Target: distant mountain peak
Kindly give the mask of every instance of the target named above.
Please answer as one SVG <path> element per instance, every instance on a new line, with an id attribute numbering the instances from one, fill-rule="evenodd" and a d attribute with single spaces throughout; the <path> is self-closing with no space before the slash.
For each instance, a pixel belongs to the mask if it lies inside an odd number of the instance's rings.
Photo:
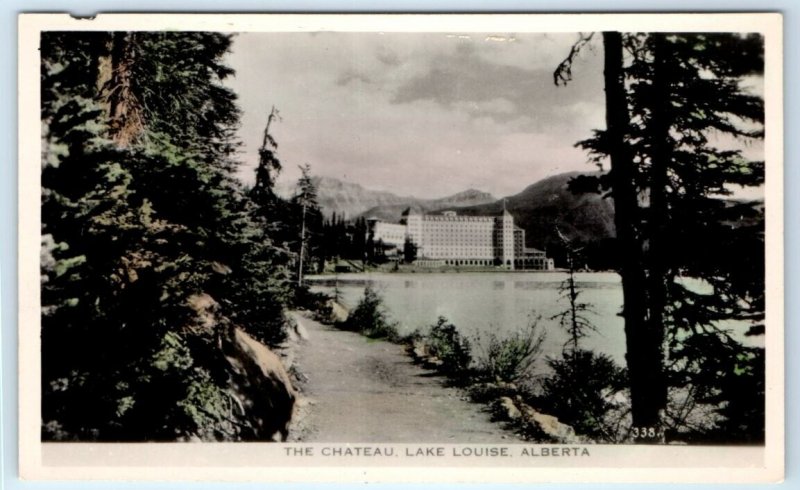
<path id="1" fill-rule="evenodd" d="M 496 198 L 489 193 L 471 188 L 446 197 L 434 200 L 437 202 L 462 202 L 471 201 L 469 205 L 478 204 L 485 202 L 491 202 L 496 201 Z"/>
<path id="2" fill-rule="evenodd" d="M 350 219 L 367 215 L 392 221 L 399 220 L 403 209 L 412 206 L 417 206 L 425 212 L 435 211 L 446 207 L 469 206 L 492 202 L 496 200 L 491 194 L 472 188 L 446 197 L 435 199 L 424 199 L 408 196 L 400 196 L 391 192 L 368 189 L 360 184 L 328 176 L 313 176 L 312 180 L 317 190 L 317 199 L 325 216 L 329 217 L 335 214 Z M 284 183 L 276 188 L 276 192 L 283 197 L 293 196 L 294 186 Z"/>

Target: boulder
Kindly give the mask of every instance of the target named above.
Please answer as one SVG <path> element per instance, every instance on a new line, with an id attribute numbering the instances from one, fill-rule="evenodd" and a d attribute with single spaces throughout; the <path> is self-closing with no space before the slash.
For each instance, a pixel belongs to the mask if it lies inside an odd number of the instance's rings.
<path id="1" fill-rule="evenodd" d="M 227 391 L 235 405 L 232 415 L 237 421 L 240 431 L 239 437 L 246 440 L 286 440 L 297 396 L 285 367 L 279 356 L 268 348 L 234 325 L 225 317 L 218 314 L 219 305 L 211 296 L 205 293 L 191 295 L 187 300 L 187 305 L 195 314 L 194 323 L 201 328 L 216 332 L 219 348 L 228 364 L 229 379 Z"/>
<path id="2" fill-rule="evenodd" d="M 496 403 L 496 412 L 498 412 L 501 417 L 507 420 L 517 420 L 522 417 L 522 414 L 515 404 L 514 400 L 509 397 L 504 396 L 499 398 Z"/>
<path id="3" fill-rule="evenodd" d="M 280 358 L 268 348 L 251 337 L 241 329 L 233 327 L 229 329 L 227 336 L 222 342 L 223 350 L 232 370 L 231 383 L 231 390 L 252 432 L 250 440 L 278 440 L 285 441 L 288 436 L 289 425 L 292 420 L 297 394 Z"/>
<path id="4" fill-rule="evenodd" d="M 429 345 L 422 339 L 416 338 L 412 340 L 411 347 L 411 354 L 416 360 L 421 361 L 428 359 L 431 355 L 430 349 Z"/>
<path id="5" fill-rule="evenodd" d="M 562 423 L 554 416 L 539 412 L 533 408 L 526 404 L 520 404 L 519 408 L 525 421 L 532 426 L 535 432 L 541 433 L 557 442 L 567 444 L 574 444 L 582 442 L 576 435 L 573 427 Z"/>
<path id="6" fill-rule="evenodd" d="M 342 323 L 346 322 L 349 316 L 349 312 L 347 308 L 340 303 L 332 299 L 327 301 L 327 305 L 330 311 L 330 322 L 335 323 Z"/>

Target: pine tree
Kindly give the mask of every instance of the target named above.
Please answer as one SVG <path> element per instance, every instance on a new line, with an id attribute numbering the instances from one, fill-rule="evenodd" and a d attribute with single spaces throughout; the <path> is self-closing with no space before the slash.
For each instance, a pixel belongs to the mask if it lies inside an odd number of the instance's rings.
<path id="1" fill-rule="evenodd" d="M 321 246 L 323 216 L 317 201 L 317 190 L 312 178 L 310 165 L 300 166 L 301 176 L 297 183 L 295 195 L 290 203 L 296 231 L 297 251 L 298 258 L 297 263 L 297 277 L 298 287 L 302 287 L 304 273 L 312 265 L 315 260 L 324 262 L 324 255 L 320 257 L 320 252 L 324 253 Z"/>
<path id="2" fill-rule="evenodd" d="M 607 128 L 579 145 L 591 151 L 595 164 L 610 158 L 612 168 L 606 176 L 577 179 L 575 189 L 607 189 L 615 201 L 617 240 L 622 250 L 619 268 L 623 284 L 627 353 L 635 427 L 670 427 L 674 434 L 684 430 L 688 418 L 668 409 L 667 388 L 684 400 L 717 404 L 723 421 L 706 420 L 708 428 L 731 420 L 730 401 L 743 399 L 729 388 L 737 384 L 736 371 L 748 372 L 749 379 L 756 379 L 763 367 L 756 364 L 763 356 L 741 346 L 723 328 L 729 320 L 757 322 L 763 319 L 763 259 L 743 265 L 734 258 L 744 254 L 763 258 L 763 217 L 753 205 L 724 200 L 733 185 L 756 186 L 763 183 L 763 162 L 746 160 L 733 144 L 720 145 L 714 135 L 726 135 L 733 139 L 756 139 L 763 135 L 763 101 L 742 88 L 743 78 L 763 72 L 763 42 L 760 36 L 732 34 L 623 34 L 604 33 Z M 748 380 L 754 402 L 746 411 L 753 414 L 763 396 L 763 387 Z M 700 292 L 686 277 L 698 279 L 710 287 L 711 292 Z M 725 372 L 726 383 L 717 382 L 708 372 Z M 745 433 L 758 433 L 764 429 L 750 425 Z M 700 337 L 705 348 L 697 348 Z M 759 418 L 750 416 L 747 425 Z"/>
<path id="3" fill-rule="evenodd" d="M 49 439 L 111 440 L 173 440 L 177 438 L 228 439 L 253 438 L 259 431 L 245 419 L 232 421 L 227 362 L 217 343 L 231 326 L 230 320 L 264 340 L 278 339 L 283 328 L 282 305 L 288 289 L 281 278 L 281 255 L 254 218 L 253 207 L 234 178 L 236 142 L 233 137 L 238 117 L 234 94 L 220 82 L 233 72 L 220 61 L 230 45 L 230 36 L 211 33 L 51 33 L 42 34 L 43 216 L 42 281 L 42 397 L 43 437 Z M 210 294 L 218 303 L 217 323 L 202 323 L 188 299 L 202 293 Z"/>

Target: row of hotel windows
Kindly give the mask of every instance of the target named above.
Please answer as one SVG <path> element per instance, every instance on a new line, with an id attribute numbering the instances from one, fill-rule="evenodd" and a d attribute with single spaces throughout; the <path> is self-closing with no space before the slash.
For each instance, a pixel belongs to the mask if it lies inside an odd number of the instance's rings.
<path id="1" fill-rule="evenodd" d="M 427 215 L 423 217 L 423 222 L 454 223 L 484 223 L 488 222 L 493 223 L 496 219 L 493 217 L 480 217 L 458 216 L 447 216 Z"/>
<path id="2" fill-rule="evenodd" d="M 425 247 L 422 254 L 433 257 L 495 257 L 497 251 L 493 248 L 473 248 L 463 247 L 453 248 L 431 247 Z"/>
<path id="3" fill-rule="evenodd" d="M 490 246 L 495 242 L 491 238 L 489 239 L 468 238 L 464 239 L 459 239 L 455 237 L 434 237 L 430 239 L 424 240 L 425 243 L 429 243 L 441 245 L 451 245 L 462 244 L 481 245 Z"/>

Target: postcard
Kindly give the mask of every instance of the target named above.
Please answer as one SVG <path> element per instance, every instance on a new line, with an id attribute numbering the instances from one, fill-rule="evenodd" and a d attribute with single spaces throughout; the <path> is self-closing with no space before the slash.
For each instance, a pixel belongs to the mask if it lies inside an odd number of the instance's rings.
<path id="1" fill-rule="evenodd" d="M 19 16 L 19 284 L 20 474 L 28 480 L 77 479 L 356 482 L 775 482 L 784 475 L 782 17 L 776 13 L 630 14 L 100 14 L 89 20 L 56 13 Z"/>

